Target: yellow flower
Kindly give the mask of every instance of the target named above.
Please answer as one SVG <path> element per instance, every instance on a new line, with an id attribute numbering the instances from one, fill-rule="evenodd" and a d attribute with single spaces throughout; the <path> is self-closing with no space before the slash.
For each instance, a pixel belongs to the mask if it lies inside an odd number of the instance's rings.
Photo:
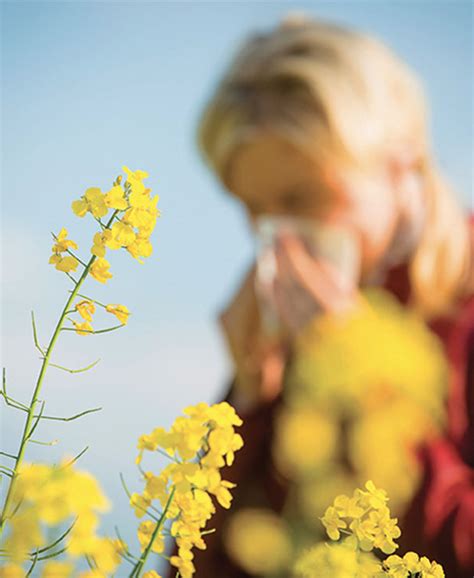
<path id="1" fill-rule="evenodd" d="M 123 165 L 122 169 L 127 175 L 126 181 L 131 187 L 133 192 L 142 193 L 145 191 L 145 186 L 142 181 L 146 178 L 148 178 L 148 174 L 144 171 L 140 170 L 132 171 L 127 167 Z"/>
<path id="2" fill-rule="evenodd" d="M 146 482 L 146 486 L 145 491 L 148 496 L 152 499 L 158 499 L 161 503 L 166 502 L 167 496 L 167 483 L 168 481 L 165 475 L 156 476 L 151 472 L 146 472 L 144 475 Z"/>
<path id="3" fill-rule="evenodd" d="M 143 517 L 146 513 L 151 503 L 151 498 L 145 493 L 142 495 L 135 493 L 132 494 L 130 500 L 130 505 L 134 508 L 136 517 L 139 518 Z"/>
<path id="4" fill-rule="evenodd" d="M 132 243 L 127 246 L 127 250 L 131 255 L 131 256 L 137 260 L 142 263 L 141 257 L 146 258 L 152 254 L 153 248 L 151 243 L 147 237 L 141 237 L 139 234 Z"/>
<path id="5" fill-rule="evenodd" d="M 161 576 L 154 570 L 148 570 L 150 571 L 146 571 L 142 576 L 142 578 L 161 578 Z"/>
<path id="6" fill-rule="evenodd" d="M 88 211 L 88 205 L 87 201 L 82 198 L 81 199 L 73 201 L 71 206 L 74 213 L 76 215 L 80 217 L 84 217 Z"/>
<path id="7" fill-rule="evenodd" d="M 136 235 L 132 227 L 120 221 L 114 223 L 111 229 L 111 238 L 113 242 L 121 247 L 127 247 L 135 241 Z"/>
<path id="8" fill-rule="evenodd" d="M 367 491 L 358 490 L 359 494 L 367 499 L 359 501 L 363 502 L 367 502 L 370 507 L 377 509 L 384 509 L 388 498 L 386 491 L 381 489 L 377 489 L 371 479 L 364 484 Z"/>
<path id="9" fill-rule="evenodd" d="M 179 552 L 178 556 L 171 556 L 170 560 L 170 564 L 174 566 L 178 569 L 179 573 L 182 578 L 192 578 L 195 571 L 194 563 L 192 563 L 193 555 L 191 551 L 187 549 L 183 548 L 179 548 Z"/>
<path id="10" fill-rule="evenodd" d="M 22 552 L 34 550 L 46 544 L 46 538 L 50 529 L 61 524 L 66 525 L 76 520 L 64 544 L 71 555 L 90 554 L 98 539 L 95 534 L 98 520 L 97 513 L 107 509 L 108 503 L 94 478 L 85 472 L 76 471 L 72 465 L 63 463 L 59 466 L 51 466 L 43 464 L 22 464 L 12 495 L 13 505 L 17 508 L 17 512 L 9 521 L 10 532 L 5 543 L 6 549 L 13 558 L 20 557 Z M 55 566 L 51 560 L 51 565 L 45 567 L 43 576 L 68 576 L 71 570 L 67 563 Z"/>
<path id="11" fill-rule="evenodd" d="M 304 552 L 298 559 L 295 565 L 295 575 L 302 578 L 353 578 L 357 576 L 359 578 L 374 578 L 382 568 L 372 556 L 369 560 L 360 556 L 349 540 L 345 540 L 337 544 L 320 544 Z M 364 573 L 364 567 L 367 567 L 370 563 L 371 574 Z"/>
<path id="12" fill-rule="evenodd" d="M 105 195 L 104 200 L 106 205 L 111 208 L 122 211 L 127 209 L 128 205 L 123 188 L 119 185 L 114 185 Z"/>
<path id="13" fill-rule="evenodd" d="M 68 233 L 67 229 L 62 228 L 58 235 L 57 235 L 55 244 L 53 245 L 52 250 L 55 253 L 59 253 L 66 252 L 68 248 L 77 249 L 78 245 L 74 241 L 67 239 Z"/>
<path id="14" fill-rule="evenodd" d="M 127 324 L 130 313 L 127 307 L 123 305 L 117 304 L 110 304 L 106 306 L 106 311 L 116 316 L 119 321 L 123 324 Z"/>
<path id="15" fill-rule="evenodd" d="M 73 565 L 67 562 L 51 561 L 47 561 L 42 568 L 41 578 L 68 578 L 71 576 L 73 569 Z"/>
<path id="16" fill-rule="evenodd" d="M 95 304 L 91 301 L 86 299 L 81 301 L 77 303 L 75 307 L 78 312 L 85 321 L 92 322 L 92 316 L 95 312 Z"/>
<path id="17" fill-rule="evenodd" d="M 278 468 L 285 476 L 293 478 L 300 478 L 326 465 L 334 456 L 339 446 L 339 438 L 337 425 L 333 417 L 309 405 L 308 407 L 285 408 L 278 415 L 276 421 L 276 431 L 272 449 L 273 457 Z M 316 439 L 320 443 L 315 443 Z"/>
<path id="18" fill-rule="evenodd" d="M 148 547 L 153 534 L 156 528 L 156 522 L 149 520 L 141 522 L 138 528 L 138 538 L 142 552 Z M 164 550 L 164 538 L 162 534 L 158 533 L 155 538 L 152 546 L 150 551 L 157 553 L 162 553 Z"/>
<path id="19" fill-rule="evenodd" d="M 58 254 L 54 254 L 50 257 L 49 262 L 50 264 L 54 264 L 56 269 L 62 272 L 68 273 L 77 269 L 79 262 L 75 258 L 71 256 L 67 256 L 63 257 Z"/>
<path id="20" fill-rule="evenodd" d="M 345 521 L 341 519 L 339 513 L 336 508 L 331 506 L 327 508 L 325 513 L 321 520 L 326 529 L 328 536 L 333 540 L 338 540 L 340 537 L 340 529 L 344 529 L 348 527 Z"/>
<path id="21" fill-rule="evenodd" d="M 292 547 L 289 532 L 283 520 L 272 511 L 261 509 L 243 508 L 232 515 L 224 536 L 225 547 L 232 559 L 247 573 L 254 575 L 283 575 L 288 576 L 287 568 L 291 559 Z"/>
<path id="22" fill-rule="evenodd" d="M 109 272 L 110 264 L 105 258 L 97 258 L 92 265 L 89 271 L 90 275 L 94 278 L 101 283 L 105 283 L 108 279 L 112 278 L 112 274 Z"/>
<path id="23" fill-rule="evenodd" d="M 81 199 L 77 200 L 72 203 L 72 209 L 75 214 L 80 217 L 84 217 L 88 211 L 96 218 L 100 218 L 106 215 L 109 210 L 105 201 L 105 195 L 101 192 L 100 188 L 93 187 L 87 189 L 85 193 Z"/>
<path id="24" fill-rule="evenodd" d="M 97 539 L 94 545 L 91 549 L 89 553 L 93 559 L 99 571 L 103 573 L 104 576 L 110 576 L 115 570 L 120 563 L 121 559 L 120 553 L 123 549 L 123 543 L 118 540 L 113 540 L 102 537 Z"/>
<path id="25" fill-rule="evenodd" d="M 93 332 L 93 328 L 89 322 L 85 321 L 81 323 L 79 323 L 73 320 L 71 320 L 74 325 L 76 329 L 76 333 L 80 335 L 91 335 Z"/>
<path id="26" fill-rule="evenodd" d="M 0 567 L 0 578 L 25 578 L 26 572 L 20 565 L 12 563 L 6 563 Z"/>
<path id="27" fill-rule="evenodd" d="M 52 248 L 53 254 L 49 259 L 49 263 L 54 265 L 57 270 L 68 273 L 76 270 L 79 264 L 78 260 L 75 257 L 68 255 L 63 258 L 62 253 L 66 252 L 70 248 L 78 249 L 78 247 L 75 242 L 67 238 L 68 233 L 66 228 L 62 228 L 56 238 L 56 241 Z"/>

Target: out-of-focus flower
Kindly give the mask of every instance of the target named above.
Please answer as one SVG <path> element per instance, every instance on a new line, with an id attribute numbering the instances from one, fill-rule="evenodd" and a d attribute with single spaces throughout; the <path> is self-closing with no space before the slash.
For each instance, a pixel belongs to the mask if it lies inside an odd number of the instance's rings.
<path id="1" fill-rule="evenodd" d="M 378 577 L 382 568 L 381 565 L 373 555 L 358 551 L 351 539 L 347 539 L 337 544 L 319 544 L 305 551 L 298 559 L 294 568 L 296 576 L 303 578 L 372 578 Z"/>
<path id="2" fill-rule="evenodd" d="M 73 569 L 73 565 L 69 562 L 65 562 L 53 560 L 46 562 L 42 568 L 41 578 L 68 578 L 72 575 Z"/>
<path id="3" fill-rule="evenodd" d="M 442 430 L 445 417 L 444 400 L 447 381 L 447 365 L 439 340 L 415 314 L 406 310 L 383 290 L 364 291 L 364 300 L 359 308 L 343 316 L 321 315 L 310 323 L 296 340 L 284 390 L 283 405 L 275 422 L 275 431 L 272 453 L 276 467 L 287 478 L 295 483 L 295 494 L 304 492 L 305 497 L 298 497 L 294 503 L 304 506 L 309 500 L 308 488 L 312 486 L 319 495 L 326 495 L 324 488 L 332 486 L 332 476 L 336 468 L 353 488 L 371 478 L 390 493 L 393 510 L 401 514 L 417 489 L 421 473 L 420 463 L 415 459 L 415 449 Z M 300 514 L 307 518 L 311 513 L 302 509 Z"/>
<path id="4" fill-rule="evenodd" d="M 0 578 L 25 578 L 26 574 L 25 569 L 24 571 L 20 564 L 11 563 L 7 563 L 0 566 Z"/>
<path id="5" fill-rule="evenodd" d="M 282 572 L 288 569 L 292 555 L 292 546 L 288 530 L 283 520 L 278 515 L 271 511 L 261 509 L 245 508 L 234 513 L 231 518 L 224 537 L 226 549 L 233 560 L 243 569 L 250 574 L 265 575 Z"/>
<path id="6" fill-rule="evenodd" d="M 283 408 L 277 417 L 273 450 L 273 457 L 280 471 L 291 478 L 304 478 L 306 474 L 311 473 L 316 469 L 324 465 L 334 458 L 339 444 L 339 436 L 338 425 L 330 414 L 325 414 L 314 407 Z"/>
<path id="7" fill-rule="evenodd" d="M 75 470 L 72 465 L 51 466 L 42 464 L 23 464 L 13 490 L 13 507 L 18 509 L 9 522 L 9 532 L 5 544 L 5 548 L 14 562 L 21 562 L 26 558 L 28 553 L 46 545 L 47 529 L 69 523 L 74 525 L 63 542 L 70 556 L 91 555 L 98 556 L 109 548 L 102 538 L 97 537 L 98 513 L 106 511 L 109 507 L 109 502 L 103 494 L 96 480 L 88 473 Z M 66 564 L 60 572 L 66 572 L 68 566 Z M 108 567 L 112 568 L 112 564 L 104 564 Z"/>

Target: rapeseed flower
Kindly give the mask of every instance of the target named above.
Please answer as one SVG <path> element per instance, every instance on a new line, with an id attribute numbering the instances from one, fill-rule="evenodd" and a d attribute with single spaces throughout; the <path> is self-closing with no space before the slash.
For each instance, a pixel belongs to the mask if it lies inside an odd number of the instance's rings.
<path id="1" fill-rule="evenodd" d="M 193 548 L 205 549 L 206 545 L 203 536 L 207 524 L 216 510 L 213 497 L 221 507 L 229 508 L 232 500 L 231 489 L 236 486 L 232 482 L 222 479 L 220 469 L 233 461 L 235 452 L 243 446 L 243 440 L 233 427 L 241 425 L 241 420 L 230 405 L 224 402 L 210 406 L 204 403 L 184 409 L 184 415 L 176 419 L 169 430 L 158 428 L 139 438 L 137 463 L 141 462 L 144 451 L 158 451 L 170 457 L 171 462 L 157 475 L 149 471 L 143 473 L 145 486 L 142 494 L 132 494 L 130 502 L 138 518 L 145 517 L 156 500 L 159 504 L 170 527 L 170 532 L 177 542 L 178 554 L 170 558 L 170 563 L 177 568 L 182 578 L 191 578 L 195 570 L 193 562 Z M 162 552 L 163 528 L 157 527 L 155 521 L 145 520 L 139 525 L 138 536 L 143 551 L 146 547 Z M 157 545 L 149 540 L 158 540 Z"/>
<path id="2" fill-rule="evenodd" d="M 112 278 L 112 275 L 109 271 L 110 267 L 110 263 L 104 258 L 97 258 L 92 265 L 89 272 L 91 276 L 101 283 L 106 283 L 108 279 Z"/>
<path id="3" fill-rule="evenodd" d="M 125 305 L 115 304 L 110 304 L 105 307 L 106 311 L 116 316 L 119 321 L 123 324 L 127 324 L 130 313 L 128 309 Z"/>
<path id="4" fill-rule="evenodd" d="M 68 273 L 76 270 L 79 264 L 78 260 L 74 256 L 70 255 L 63 256 L 63 253 L 67 252 L 71 249 L 77 249 L 78 245 L 73 241 L 67 238 L 68 234 L 67 229 L 63 228 L 55 238 L 55 242 L 52 248 L 52 255 L 49 260 L 49 263 L 54 265 L 57 270 Z"/>
<path id="5" fill-rule="evenodd" d="M 92 317 L 95 312 L 95 304 L 91 301 L 86 299 L 76 303 L 75 308 L 82 318 L 86 321 L 90 322 L 92 321 Z"/>

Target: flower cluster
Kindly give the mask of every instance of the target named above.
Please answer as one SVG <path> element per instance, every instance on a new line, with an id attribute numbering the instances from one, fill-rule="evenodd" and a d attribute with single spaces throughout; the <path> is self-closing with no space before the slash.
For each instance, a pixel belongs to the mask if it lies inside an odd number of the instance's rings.
<path id="1" fill-rule="evenodd" d="M 130 312 L 125 305 L 115 304 L 111 304 L 105 305 L 95 300 L 88 298 L 82 299 L 76 303 L 74 312 L 78 314 L 81 320 L 79 321 L 69 318 L 79 335 L 88 335 L 95 332 L 91 324 L 91 323 L 96 310 L 96 305 L 100 306 L 108 313 L 112 314 L 117 318 L 121 325 L 127 324 Z"/>
<path id="2" fill-rule="evenodd" d="M 343 494 L 337 497 L 332 506 L 328 507 L 321 520 L 326 529 L 328 536 L 333 540 L 339 540 L 342 531 L 350 532 L 356 537 L 362 551 L 370 551 L 377 548 L 386 554 L 392 554 L 398 547 L 394 540 L 401 535 L 396 518 L 390 518 L 390 511 L 386 504 L 388 500 L 386 492 L 376 488 L 372 481 L 368 481 L 365 486 L 365 490 L 356 489 L 352 497 Z"/>
<path id="3" fill-rule="evenodd" d="M 344 317 L 331 315 L 319 316 L 297 338 L 285 385 L 284 402 L 276 418 L 275 436 L 272 450 L 275 464 L 282 474 L 296 483 L 297 503 L 306 522 L 314 524 L 317 496 L 333 499 L 339 489 L 333 482 L 336 477 L 343 489 L 356 486 L 370 478 L 389 491 L 396 513 L 402 512 L 416 490 L 421 471 L 413 449 L 441 430 L 444 419 L 444 399 L 447 380 L 446 362 L 438 339 L 415 314 L 405 310 L 386 293 L 380 290 L 366 291 L 360 307 Z M 334 489 L 333 495 L 325 491 L 325 487 Z"/>
<path id="4" fill-rule="evenodd" d="M 397 518 L 390 518 L 390 511 L 387 505 L 388 497 L 385 491 L 376 488 L 372 481 L 365 483 L 365 489 L 356 489 L 351 497 L 345 494 L 337 496 L 332 506 L 328 507 L 321 520 L 330 539 L 335 541 L 340 540 L 342 533 L 347 537 L 335 544 L 318 544 L 301 555 L 295 565 L 295 573 L 302 578 L 320 578 L 337 576 L 339 578 L 384 578 L 388 576 L 395 578 L 444 578 L 444 571 L 440 565 L 410 551 L 402 557 L 392 554 L 397 547 L 395 541 L 401 533 L 397 525 Z M 370 553 L 376 548 L 389 555 L 383 562 Z"/>
<path id="5" fill-rule="evenodd" d="M 115 250 L 123 248 L 134 258 L 142 263 L 142 259 L 150 256 L 153 250 L 150 238 L 160 213 L 157 205 L 159 197 L 151 195 L 151 189 L 146 187 L 143 181 L 148 177 L 147 172 L 140 170 L 132 171 L 124 165 L 123 169 L 126 174 L 126 179 L 122 187 L 122 176 L 117 177 L 111 189 L 104 193 L 97 187 L 88 188 L 80 198 L 72 203 L 72 210 L 79 217 L 85 217 L 89 212 L 101 228 L 94 236 L 91 251 L 92 257 L 87 265 L 82 263 L 71 250 L 78 250 L 77 242 L 67 239 L 68 233 L 64 227 L 55 238 L 55 243 L 52 248 L 52 255 L 49 262 L 59 270 L 68 273 L 75 271 L 80 264 L 84 265 L 91 276 L 101 283 L 105 283 L 113 276 L 110 272 L 110 264 L 105 257 L 107 249 Z"/>
<path id="6" fill-rule="evenodd" d="M 77 557 L 88 556 L 92 561 L 92 570 L 79 573 L 79 578 L 97 578 L 113 573 L 120 562 L 124 546 L 120 541 L 99 536 L 96 532 L 100 514 L 109 508 L 109 504 L 95 479 L 88 473 L 76 470 L 70 462 L 57 466 L 24 463 L 21 468 L 14 488 L 12 508 L 15 513 L 10 519 L 9 532 L 4 546 L 12 562 L 3 568 L 3 575 L 8 576 L 7 570 L 14 576 L 25 576 L 22 566 L 23 562 L 34 561 L 35 557 L 46 558 L 56 550 L 63 547 L 67 552 L 68 560 L 49 560 L 43 567 L 41 576 L 45 578 L 54 576 L 67 578 L 72 575 Z M 52 529 L 64 527 L 65 524 L 69 526 L 67 531 L 61 534 L 62 538 L 48 544 L 47 539 Z"/>
<path id="7" fill-rule="evenodd" d="M 70 254 L 71 249 L 77 249 L 78 247 L 77 243 L 67 238 L 68 236 L 68 230 L 63 227 L 55 238 L 55 242 L 52 248 L 52 254 L 49 260 L 49 263 L 54 265 L 57 270 L 68 273 L 77 269 L 79 262 L 76 257 Z M 66 255 L 63 253 L 69 253 Z"/>
<path id="8" fill-rule="evenodd" d="M 73 213 L 82 218 L 89 212 L 101 225 L 101 231 L 94 235 L 91 253 L 97 258 L 91 268 L 90 274 L 100 282 L 104 283 L 111 275 L 108 270 L 110 265 L 105 258 L 106 249 L 115 250 L 125 248 L 131 256 L 141 262 L 143 258 L 149 257 L 152 252 L 152 246 L 149 238 L 155 226 L 159 213 L 157 206 L 159 195 L 151 196 L 151 189 L 146 187 L 143 181 L 148 177 L 147 172 L 140 170 L 132 171 L 127 167 L 122 167 L 127 176 L 125 183 L 122 188 L 120 176 L 114 183 L 113 187 L 105 193 L 98 188 L 89 188 L 80 199 L 72 202 Z M 112 214 L 105 225 L 102 220 L 109 215 L 112 210 Z"/>
<path id="9" fill-rule="evenodd" d="M 370 553 L 360 552 L 352 539 L 348 538 L 340 543 L 334 544 L 321 543 L 303 552 L 295 564 L 294 571 L 297 577 L 304 578 L 375 578 L 380 576 L 381 566 L 377 559 Z"/>
<path id="10" fill-rule="evenodd" d="M 396 578 L 405 578 L 408 576 L 416 576 L 419 578 L 444 578 L 444 572 L 442 566 L 435 562 L 430 561 L 427 557 L 419 557 L 415 552 L 408 552 L 402 557 L 395 555 L 390 556 L 382 563 L 387 575 Z"/>
<path id="11" fill-rule="evenodd" d="M 184 409 L 185 416 L 178 417 L 168 431 L 158 427 L 150 433 L 140 437 L 138 444 L 139 454 L 136 462 L 141 463 L 144 451 L 164 453 L 172 460 L 158 475 L 148 471 L 144 472 L 145 488 L 142 494 L 132 494 L 130 502 L 137 516 L 141 518 L 148 514 L 150 518 L 141 522 L 138 531 L 138 536 L 142 549 L 161 553 L 164 548 L 164 522 L 169 521 L 171 535 L 176 538 L 178 554 L 171 557 L 170 563 L 177 568 L 182 578 L 190 578 L 195 571 L 192 548 L 206 549 L 206 545 L 203 539 L 207 522 L 216 510 L 212 497 L 224 508 L 230 508 L 232 497 L 230 490 L 236 485 L 221 478 L 220 468 L 233 463 L 235 452 L 243 446 L 243 440 L 234 428 L 243 423 L 228 403 L 224 402 L 210 406 L 204 403 Z M 161 506 L 161 516 L 158 520 L 153 512 L 157 512 L 156 501 Z"/>

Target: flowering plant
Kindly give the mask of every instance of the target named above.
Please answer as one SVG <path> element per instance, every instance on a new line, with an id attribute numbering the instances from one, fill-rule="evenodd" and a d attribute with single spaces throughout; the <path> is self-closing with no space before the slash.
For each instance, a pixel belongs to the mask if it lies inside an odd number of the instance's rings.
<path id="1" fill-rule="evenodd" d="M 392 518 L 387 503 L 388 497 L 385 491 L 376 488 L 372 481 L 365 483 L 365 489 L 356 489 L 351 496 L 343 494 L 336 497 L 332 506 L 328 507 L 321 520 L 333 544 L 319 544 L 301 554 L 295 565 L 296 576 L 303 578 L 379 578 L 389 577 L 398 578 L 444 578 L 444 571 L 440 565 L 410 551 L 401 557 L 392 553 L 399 547 L 395 541 L 401 534 L 396 518 Z M 381 561 L 371 553 L 375 550 L 379 550 L 385 554 L 391 554 Z"/>
<path id="2" fill-rule="evenodd" d="M 61 332 L 72 331 L 82 336 L 107 333 L 127 325 L 130 312 L 123 304 L 105 304 L 80 292 L 84 283 L 91 277 L 102 284 L 112 277 L 109 263 L 105 257 L 107 250 L 124 249 L 140 263 L 153 252 L 150 237 L 159 215 L 158 200 L 145 185 L 146 172 L 122 167 L 127 177 L 118 176 L 106 193 L 96 187 L 88 188 L 80 198 L 72 203 L 72 210 L 80 218 L 90 215 L 100 227 L 93 237 L 89 258 L 82 259 L 78 254 L 78 246 L 64 227 L 55 236 L 50 263 L 70 279 L 72 286 L 47 347 L 41 346 L 34 315 L 32 319 L 34 343 L 41 355 L 42 363 L 30 402 L 26 404 L 7 393 L 5 369 L 1 395 L 7 406 L 22 413 L 26 418 L 16 454 L 1 450 L 0 456 L 13 463 L 0 465 L 0 476 L 7 481 L 0 512 L 0 578 L 24 578 L 41 569 L 41 578 L 101 578 L 125 574 L 132 578 L 159 578 L 156 570 L 145 570 L 151 552 L 164 556 L 164 541 L 167 535 L 176 539 L 179 549 L 169 560 L 182 578 L 191 578 L 194 572 L 192 548 L 205 548 L 206 524 L 215 511 L 214 497 L 222 507 L 230 508 L 234 484 L 221 478 L 221 468 L 232 463 L 235 452 L 243 446 L 243 440 L 233 429 L 243 423 L 227 402 L 210 406 L 203 403 L 185 409 L 185 415 L 177 418 L 169 431 L 159 428 L 139 438 L 137 463 L 144 483 L 144 492 L 131 494 L 122 478 L 123 484 L 137 517 L 141 519 L 137 533 L 141 552 L 137 553 L 122 540 L 118 531 L 116 539 L 98 534 L 99 515 L 109 508 L 109 503 L 92 474 L 76 469 L 76 463 L 84 452 L 58 465 L 26 463 L 25 454 L 29 443 L 41 443 L 33 436 L 42 420 L 72 421 L 99 410 L 95 407 L 68 417 L 48 415 L 40 395 L 47 369 L 53 367 L 73 374 L 91 369 L 97 362 L 80 369 L 71 369 L 53 362 L 53 354 Z M 164 453 L 171 462 L 160 472 L 144 471 L 140 465 L 144 451 Z M 93 328 L 93 318 L 98 308 L 116 317 L 120 324 L 99 329 Z M 78 574 L 78 562 L 83 559 L 89 567 Z"/>

